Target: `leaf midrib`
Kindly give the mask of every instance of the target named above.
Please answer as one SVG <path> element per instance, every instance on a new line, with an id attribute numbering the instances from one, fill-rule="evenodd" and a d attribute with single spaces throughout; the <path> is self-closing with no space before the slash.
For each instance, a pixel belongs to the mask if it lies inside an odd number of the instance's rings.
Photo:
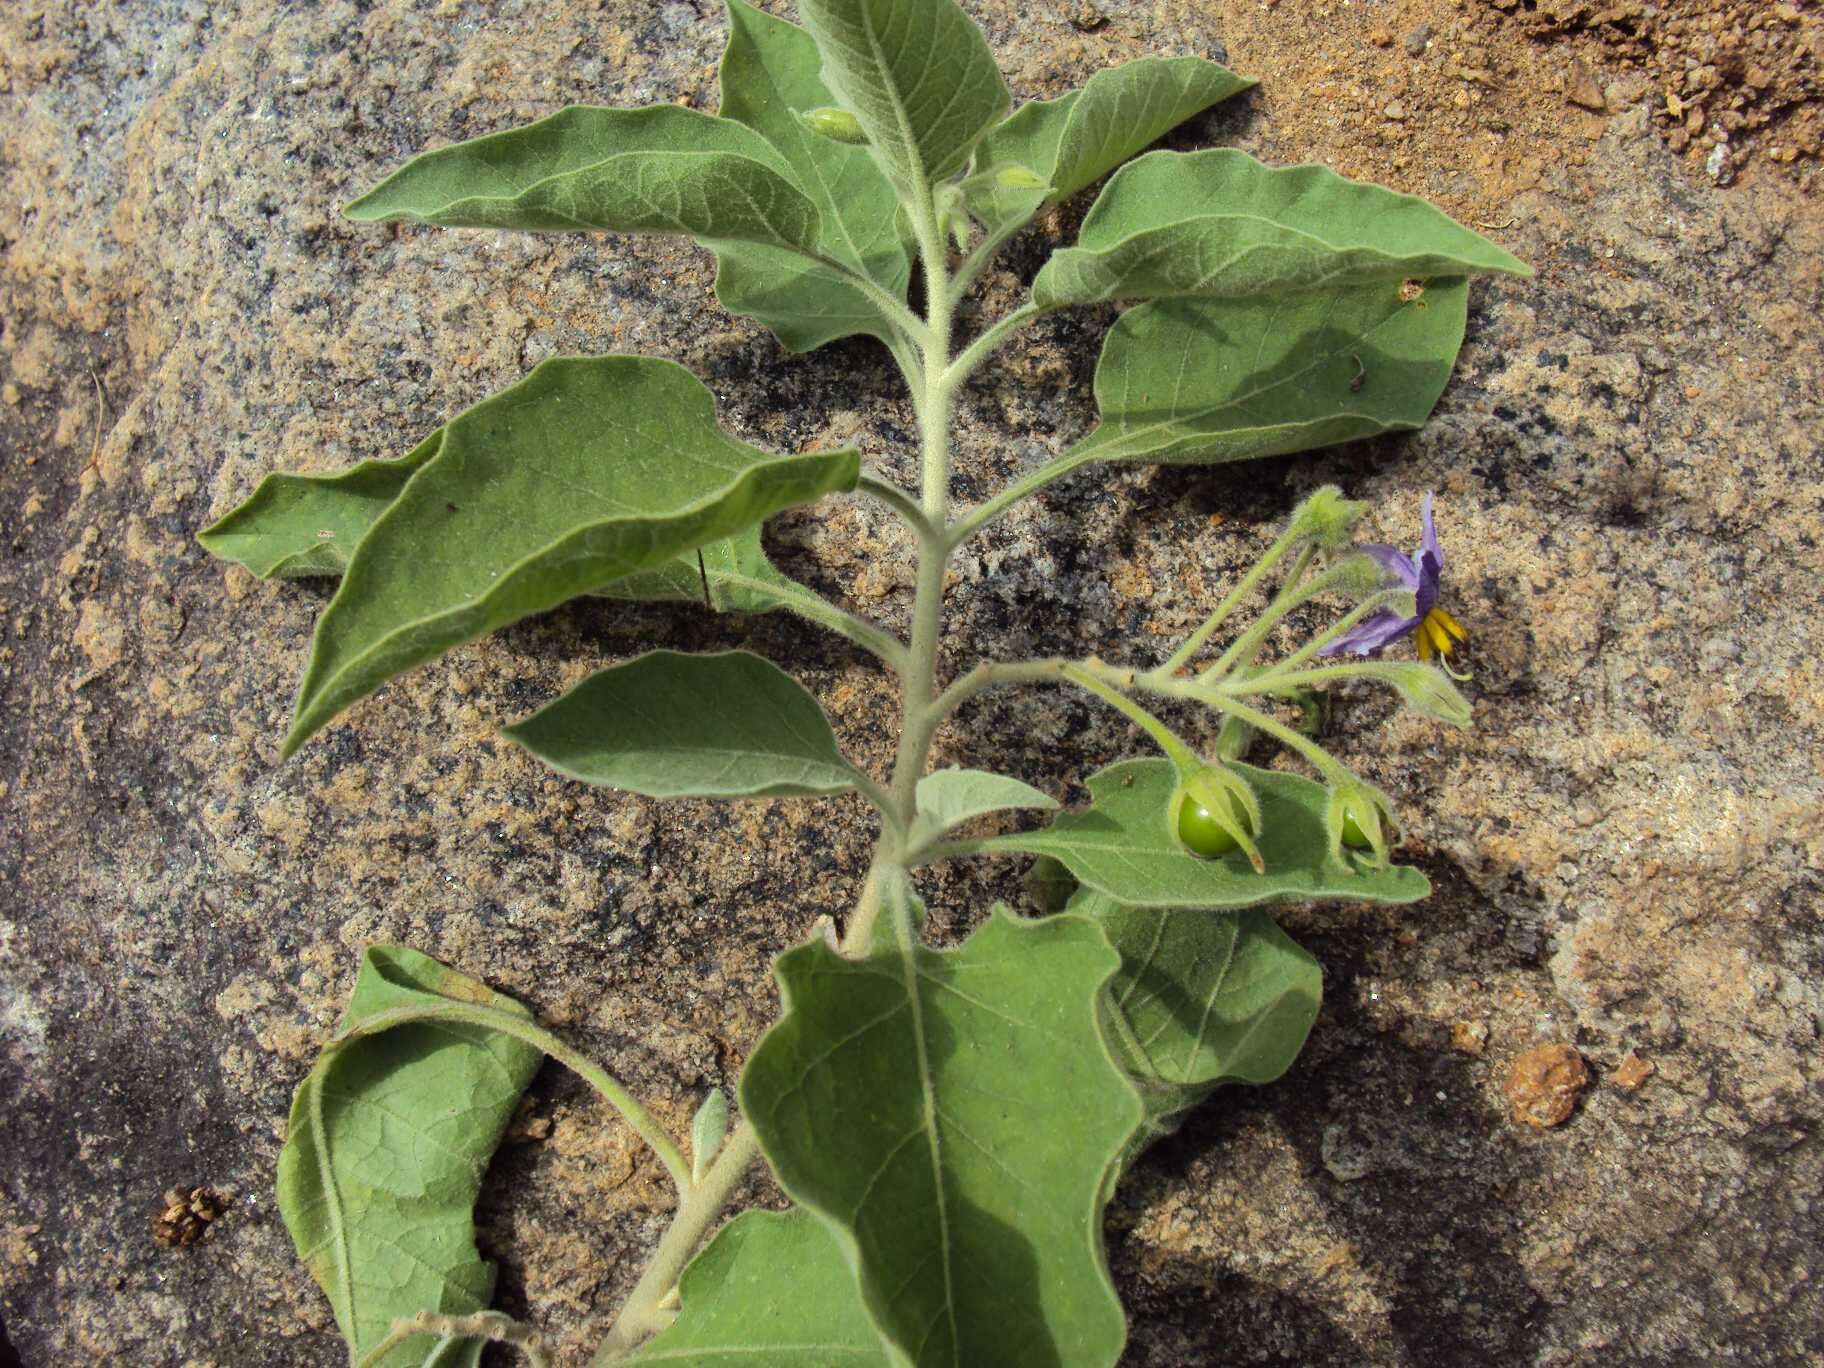
<path id="1" fill-rule="evenodd" d="M 955 1314 L 956 1302 L 947 1192 L 944 1179 L 941 1139 L 938 1133 L 939 1111 L 934 1086 L 924 1019 L 924 1005 L 920 987 L 917 941 L 908 944 L 903 927 L 896 941 L 901 982 L 910 1012 L 924 1114 L 924 1124 L 933 1182 L 941 1264 L 944 1282 L 944 1304 L 940 1313 L 950 1321 L 951 1359 L 960 1366 L 961 1341 Z M 922 1364 L 924 1346 L 922 1342 L 914 1360 Z"/>

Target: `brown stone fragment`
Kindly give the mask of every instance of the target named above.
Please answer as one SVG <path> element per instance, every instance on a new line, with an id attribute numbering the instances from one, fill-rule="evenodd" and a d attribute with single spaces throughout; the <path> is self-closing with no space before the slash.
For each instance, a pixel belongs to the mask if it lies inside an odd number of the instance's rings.
<path id="1" fill-rule="evenodd" d="M 1568 102 L 1598 112 L 1604 111 L 1606 107 L 1602 90 L 1591 70 L 1581 62 L 1572 62 L 1564 79 L 1564 96 Z"/>
<path id="2" fill-rule="evenodd" d="M 1489 1028 L 1484 1021 L 1460 1021 L 1453 1024 L 1451 1032 L 1452 1049 L 1479 1058 L 1484 1054 L 1489 1036 Z"/>
<path id="3" fill-rule="evenodd" d="M 1656 1070 L 1654 1065 L 1633 1052 L 1629 1052 L 1609 1076 L 1609 1081 L 1616 1087 L 1628 1092 L 1637 1091 Z"/>
<path id="4" fill-rule="evenodd" d="M 211 1223 L 220 1216 L 227 1205 L 228 1197 L 206 1186 L 174 1187 L 164 1194 L 160 1209 L 152 1222 L 152 1238 L 156 1243 L 171 1247 L 188 1247 L 201 1238 Z"/>
<path id="5" fill-rule="evenodd" d="M 1524 1052 L 1513 1061 L 1504 1084 L 1504 1093 L 1512 1109 L 1515 1123 L 1541 1128 L 1559 1125 L 1570 1116 L 1578 1096 L 1589 1081 L 1589 1072 L 1580 1054 L 1571 1046 L 1564 1044 L 1544 1044 Z"/>

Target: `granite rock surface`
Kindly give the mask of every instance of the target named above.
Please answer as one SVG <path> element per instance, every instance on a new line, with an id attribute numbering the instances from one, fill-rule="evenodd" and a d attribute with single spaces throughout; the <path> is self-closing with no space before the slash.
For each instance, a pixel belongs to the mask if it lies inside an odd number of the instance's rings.
<path id="1" fill-rule="evenodd" d="M 775 1009 L 768 960 L 855 896 L 871 830 L 853 801 L 672 805 L 590 791 L 544 771 L 494 733 L 602 663 L 650 646 L 758 649 L 807 680 L 863 763 L 886 765 L 893 690 L 868 660 L 801 622 L 589 605 L 528 622 L 397 681 L 282 765 L 277 750 L 324 585 L 261 583 L 202 554 L 193 536 L 275 468 L 323 470 L 406 450 L 428 429 L 554 354 L 636 350 L 677 359 L 712 386 L 731 432 L 785 451 L 852 440 L 887 474 L 911 476 L 911 411 L 880 350 L 855 342 L 797 359 L 715 305 L 709 256 L 668 240 L 355 228 L 336 207 L 420 148 L 529 120 L 568 102 L 713 104 L 720 15 L 694 0 L 90 4 L 27 0 L 0 11 L 0 1339 L 26 1364 L 289 1365 L 340 1361 L 327 1306 L 293 1256 L 270 1193 L 289 1095 L 332 1028 L 364 944 L 401 939 L 518 996 L 682 1127 L 705 1087 L 730 1084 Z M 1453 612 L 1473 631 L 1475 728 L 1447 733 L 1352 695 L 1338 703 L 1339 750 L 1400 800 L 1435 897 L 1414 909 L 1287 908 L 1284 922 L 1325 964 L 1327 1001 L 1304 1059 L 1275 1087 L 1220 1096 L 1141 1163 L 1111 1209 L 1108 1236 L 1137 1364 L 1824 1363 L 1824 1050 L 1824 555 L 1823 219 L 1796 180 L 1706 181 L 1668 149 L 1653 95 L 1467 139 L 1409 118 L 1347 123 L 1350 170 L 1429 194 L 1539 267 L 1536 280 L 1478 284 L 1457 380 L 1419 435 L 1234 468 L 1084 472 L 995 526 L 957 565 L 947 662 L 1038 651 L 1149 659 L 1191 628 L 1304 492 L 1329 481 L 1370 502 L 1374 538 L 1414 544 L 1421 494 L 1436 491 Z M 496 1166 L 480 1212 L 484 1248 L 503 1261 L 502 1304 L 548 1330 L 575 1364 L 666 1220 L 664 1174 L 574 1081 L 547 1070 Z M 1175 146 L 1233 143 L 1273 160 L 1336 159 L 1314 109 L 1327 73 L 1283 59 L 1298 5 L 1121 4 L 973 2 L 1019 96 L 1054 96 L 1106 63 L 1157 51 L 1226 55 L 1265 89 L 1175 135 Z M 978 498 L 1084 431 L 1101 314 L 1045 320 L 988 366 L 961 404 L 957 494 Z M 942 738 L 942 759 L 1015 772 L 1066 799 L 1136 738 L 1085 703 L 1037 692 L 987 697 Z M 874 507 L 846 500 L 776 521 L 769 541 L 791 571 L 892 623 L 905 620 L 908 546 Z M 1573 1048 L 1591 1076 L 1561 1123 L 1516 1125 L 1506 1090 L 1515 1061 L 1543 1044 Z M 938 934 L 961 935 L 1019 871 L 969 865 L 926 883 Z M 1472 40 L 1458 3 L 1405 3 L 1392 61 L 1429 62 Z M 166 1192 L 205 1185 L 227 1201 L 200 1239 L 155 1241 Z M 1004 305 L 1073 213 L 1018 241 L 985 298 Z M 1545 49 L 1515 36 L 1485 66 L 1520 83 Z"/>

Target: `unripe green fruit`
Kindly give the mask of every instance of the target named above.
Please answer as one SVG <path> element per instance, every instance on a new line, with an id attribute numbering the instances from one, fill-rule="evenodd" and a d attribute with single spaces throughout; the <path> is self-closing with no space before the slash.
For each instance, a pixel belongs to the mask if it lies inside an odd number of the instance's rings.
<path id="1" fill-rule="evenodd" d="M 1345 815 L 1342 827 L 1341 839 L 1345 845 L 1358 849 L 1367 849 L 1373 844 L 1353 816 Z"/>
<path id="2" fill-rule="evenodd" d="M 1235 849 L 1238 844 L 1234 836 L 1219 823 L 1211 811 L 1187 795 L 1180 800 L 1175 827 L 1179 841 L 1191 853 L 1201 858 L 1216 859 Z M 1231 811 L 1237 824 L 1246 828 L 1251 825 L 1243 808 L 1232 796 L 1227 796 Z"/>

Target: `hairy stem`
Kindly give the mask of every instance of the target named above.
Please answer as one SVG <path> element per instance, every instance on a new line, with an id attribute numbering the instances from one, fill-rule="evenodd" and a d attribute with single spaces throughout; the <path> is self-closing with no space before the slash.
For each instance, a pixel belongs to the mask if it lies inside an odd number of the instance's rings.
<path id="1" fill-rule="evenodd" d="M 1037 306 L 1029 303 L 995 322 L 971 343 L 946 369 L 946 376 L 959 380 L 973 373 L 994 349 L 1042 312 Z"/>
<path id="2" fill-rule="evenodd" d="M 745 589 L 777 599 L 791 611 L 806 619 L 838 633 L 866 649 L 890 668 L 899 669 L 907 648 L 877 623 L 842 608 L 819 595 L 808 590 L 732 573 L 719 573 L 718 577 L 723 584 Z"/>
<path id="3" fill-rule="evenodd" d="M 1165 752 L 1181 775 L 1187 776 L 1201 767 L 1203 762 L 1164 722 L 1116 688 L 1075 665 L 1067 665 L 1062 672 L 1065 678 L 1097 697 L 1141 728 Z"/>
<path id="4" fill-rule="evenodd" d="M 1291 546 L 1297 538 L 1289 529 L 1273 545 L 1255 566 L 1250 569 L 1222 600 L 1202 625 L 1192 633 L 1157 671 L 1160 676 L 1168 676 L 1186 667 L 1241 602 L 1259 583 L 1271 567 Z"/>
<path id="5" fill-rule="evenodd" d="M 901 675 L 904 715 L 891 788 L 903 824 L 909 827 L 916 810 L 915 787 L 924 770 L 940 715 L 933 708 L 937 650 L 941 629 L 944 574 L 949 550 L 941 531 L 948 515 L 949 435 L 954 389 L 958 379 L 949 366 L 952 314 L 945 248 L 929 191 L 911 209 L 923 261 L 929 310 L 923 384 L 918 399 L 922 475 L 921 508 L 927 525 L 918 531 L 918 562 L 909 660 Z"/>
<path id="6" fill-rule="evenodd" d="M 909 206 L 923 257 L 930 315 L 917 329 L 901 328 L 920 350 L 915 369 L 905 348 L 894 347 L 916 403 L 921 438 L 922 486 L 919 502 L 884 481 L 865 476 L 860 488 L 904 514 L 918 539 L 918 568 L 910 646 L 896 648 L 891 660 L 902 682 L 904 720 L 890 785 L 885 790 L 868 783 L 867 794 L 882 810 L 886 825 L 840 951 L 858 956 L 871 945 L 882 909 L 891 907 L 899 935 L 904 936 L 906 857 L 903 839 L 916 811 L 916 786 L 926 767 L 935 730 L 945 714 L 934 694 L 945 568 L 950 550 L 943 531 L 948 514 L 949 428 L 955 387 L 966 372 L 950 365 L 949 357 L 953 304 L 944 246 L 929 191 Z M 664 1236 L 591 1362 L 605 1366 L 626 1358 L 642 1341 L 668 1324 L 673 1314 L 665 1305 L 683 1270 L 761 1149 L 753 1124 L 743 1118 L 699 1183 L 691 1184 L 686 1166 L 680 1203 Z"/>
<path id="7" fill-rule="evenodd" d="M 744 1119 L 730 1135 L 700 1184 L 690 1188 L 673 1215 L 672 1221 L 591 1362 L 600 1368 L 625 1358 L 640 1342 L 666 1327 L 672 1315 L 661 1307 L 705 1234 L 720 1215 L 732 1193 L 760 1153 L 759 1137 L 750 1122 Z"/>

